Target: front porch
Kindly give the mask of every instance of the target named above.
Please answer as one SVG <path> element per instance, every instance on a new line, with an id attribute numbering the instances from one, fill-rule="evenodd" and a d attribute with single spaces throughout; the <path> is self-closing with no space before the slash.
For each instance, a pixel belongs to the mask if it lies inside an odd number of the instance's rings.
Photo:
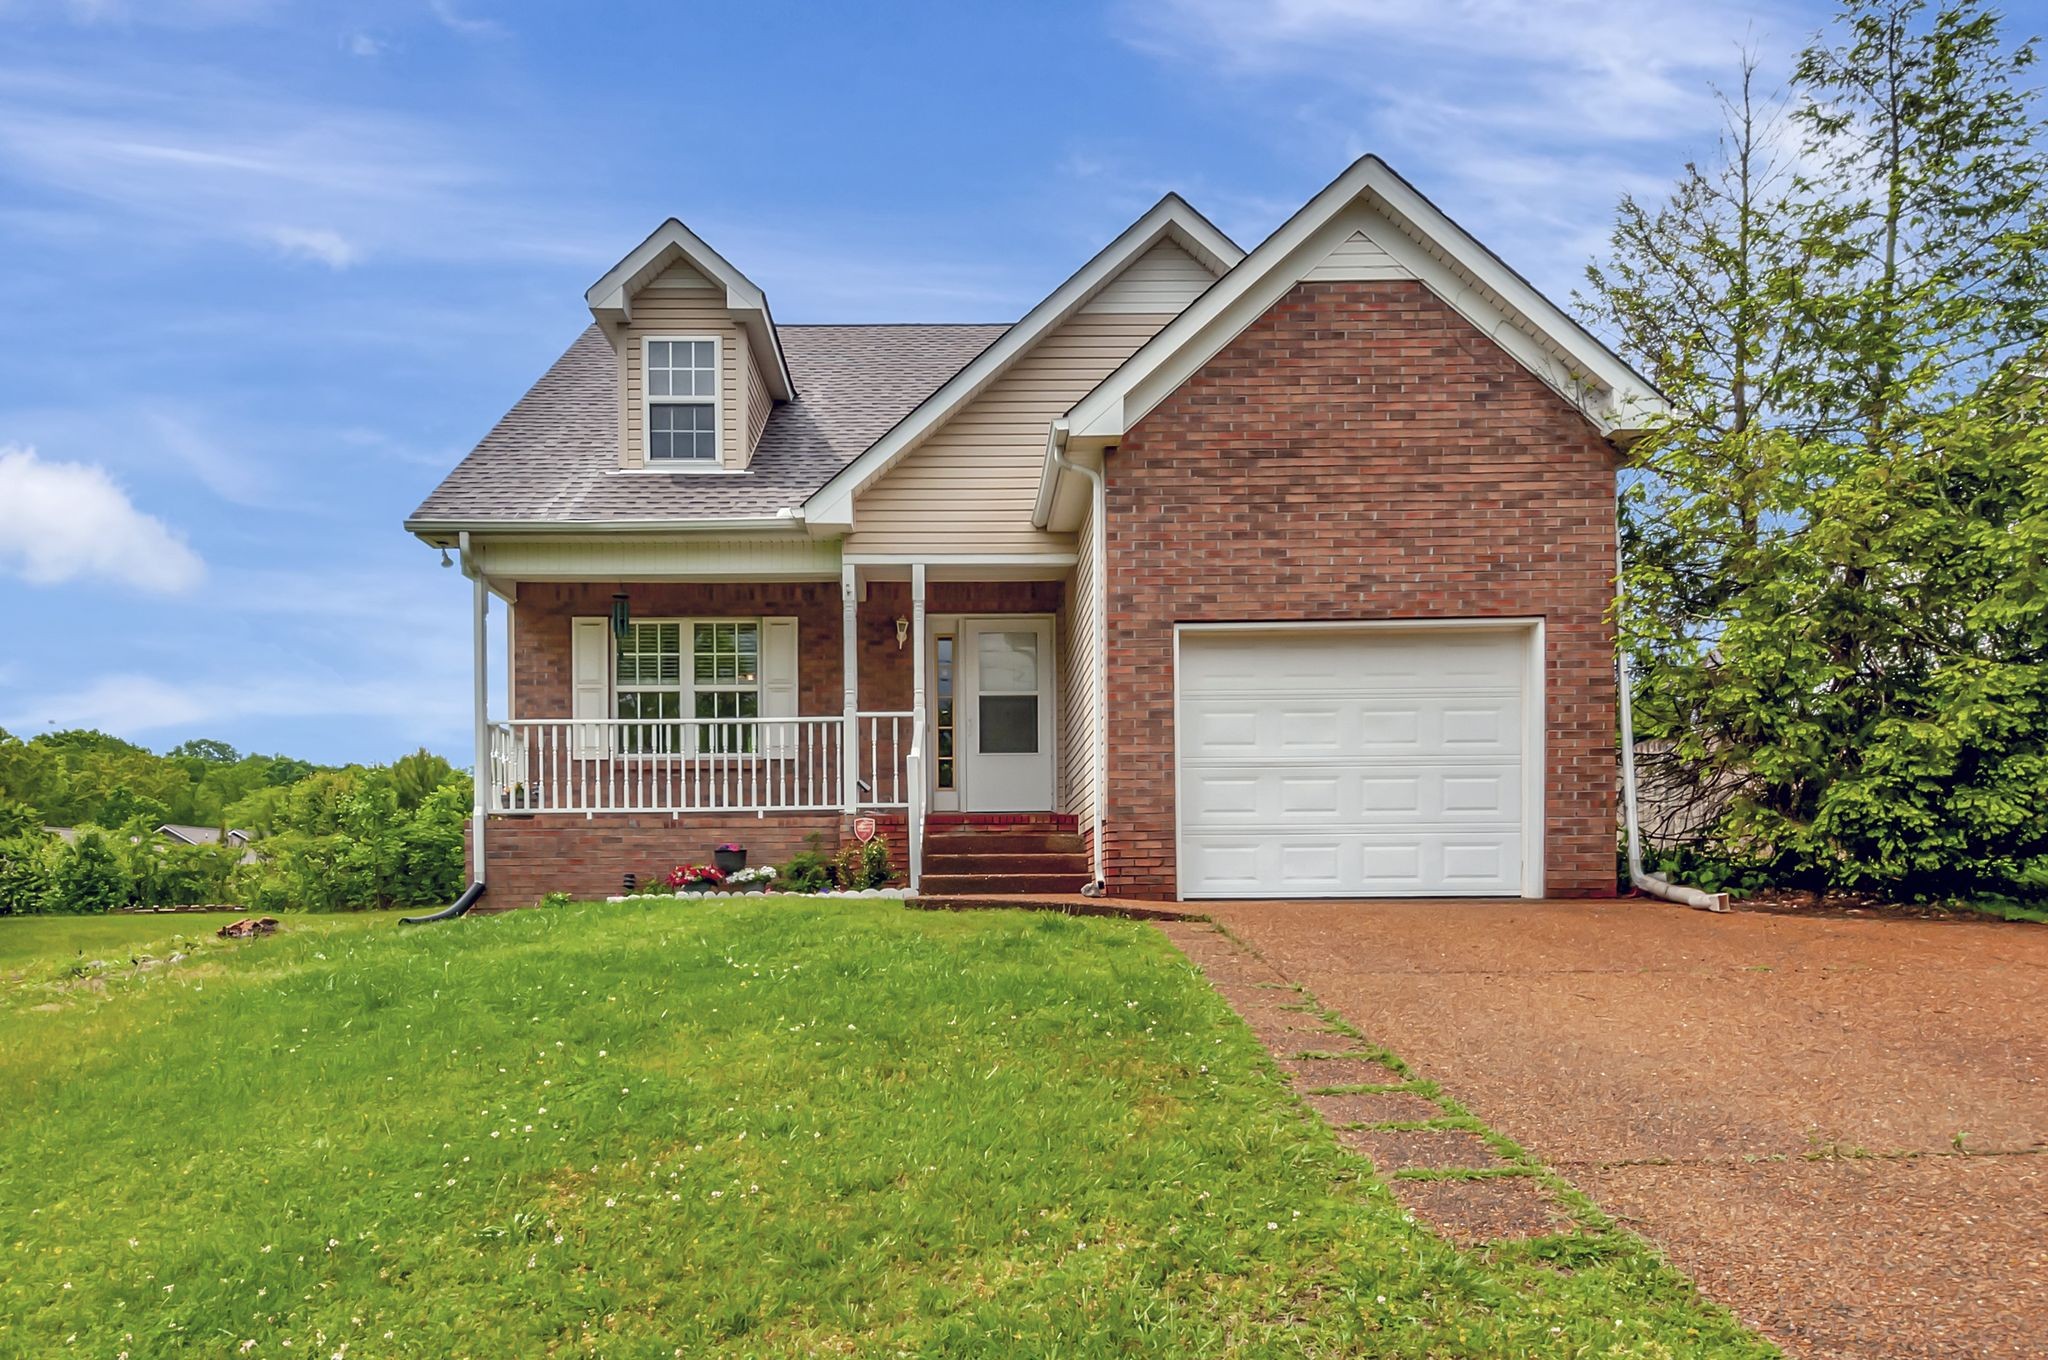
<path id="1" fill-rule="evenodd" d="M 517 906 L 557 889 L 581 896 L 618 891 L 625 873 L 641 877 L 709 856 L 724 841 L 747 845 L 752 864 L 780 863 L 806 847 L 832 853 L 850 834 L 855 817 L 874 816 L 911 887 L 924 886 L 927 819 L 934 813 L 1058 814 L 1062 800 L 1062 638 L 1068 563 L 1001 568 L 1010 579 L 989 579 L 965 564 L 847 563 L 836 580 L 509 580 L 479 572 L 478 661 L 486 644 L 481 603 L 486 588 L 506 601 L 507 712 L 478 721 L 479 821 L 472 837 L 472 875 L 489 883 L 492 906 Z"/>

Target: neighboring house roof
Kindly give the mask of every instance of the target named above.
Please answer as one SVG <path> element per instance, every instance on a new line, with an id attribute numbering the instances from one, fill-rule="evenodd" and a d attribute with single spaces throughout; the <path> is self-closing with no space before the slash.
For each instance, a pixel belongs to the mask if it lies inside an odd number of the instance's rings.
<path id="1" fill-rule="evenodd" d="M 179 824 L 165 824 L 156 828 L 158 834 L 192 845 L 211 845 L 220 843 L 222 839 L 221 828 L 195 826 Z M 225 834 L 231 844 L 246 845 L 251 838 L 248 832 L 237 829 L 230 829 Z"/>
<path id="2" fill-rule="evenodd" d="M 1007 331 L 1006 324 L 784 325 L 778 329 L 798 396 L 773 408 L 746 473 L 715 477 L 653 476 L 619 471 L 619 368 L 616 353 L 595 325 L 589 328 L 406 521 L 411 532 L 480 527 L 616 526 L 681 520 L 767 518 L 801 502 Z"/>

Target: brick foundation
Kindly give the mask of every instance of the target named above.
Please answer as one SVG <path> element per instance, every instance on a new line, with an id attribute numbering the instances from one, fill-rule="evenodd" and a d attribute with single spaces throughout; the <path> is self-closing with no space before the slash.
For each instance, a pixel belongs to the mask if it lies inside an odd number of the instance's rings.
<path id="1" fill-rule="evenodd" d="M 1109 796 L 1105 846 L 1111 890 L 1125 896 L 1171 896 L 1175 888 L 1173 635 L 1176 622 L 1541 616 L 1546 623 L 1547 892 L 1554 896 L 1611 895 L 1615 890 L 1615 730 L 1611 635 L 1606 617 L 1612 586 L 1616 456 L 1579 413 L 1424 287 L 1412 282 L 1300 283 L 1134 428 L 1108 459 Z"/>
<path id="2" fill-rule="evenodd" d="M 534 905 L 549 892 L 563 891 L 578 899 L 600 899 L 620 892 L 623 873 L 636 872 L 641 883 L 658 882 L 678 863 L 709 863 L 715 846 L 732 841 L 747 846 L 750 865 L 780 864 L 809 847 L 806 837 L 814 833 L 822 837 L 820 848 L 829 855 L 843 842 L 843 820 L 837 812 L 796 814 L 691 816 L 675 818 L 651 814 L 537 814 L 529 816 L 492 816 L 486 824 L 488 888 L 482 907 L 497 910 Z"/>

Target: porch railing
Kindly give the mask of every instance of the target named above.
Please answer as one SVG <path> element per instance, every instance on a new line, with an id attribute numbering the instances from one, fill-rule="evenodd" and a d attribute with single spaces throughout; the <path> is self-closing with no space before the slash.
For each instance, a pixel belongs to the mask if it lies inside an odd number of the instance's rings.
<path id="1" fill-rule="evenodd" d="M 636 812 L 641 813 L 829 811 L 846 807 L 845 717 L 834 715 L 784 718 L 657 719 L 512 719 L 491 724 L 488 808 L 494 812 Z M 857 785 L 852 805 L 863 808 L 907 808 L 910 783 L 906 770 L 913 725 L 909 713 L 864 712 L 855 721 Z"/>

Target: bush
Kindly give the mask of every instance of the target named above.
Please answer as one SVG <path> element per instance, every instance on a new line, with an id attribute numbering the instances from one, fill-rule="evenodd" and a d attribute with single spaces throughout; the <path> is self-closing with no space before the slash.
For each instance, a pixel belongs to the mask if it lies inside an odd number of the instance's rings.
<path id="1" fill-rule="evenodd" d="M 885 839 L 877 835 L 862 848 L 862 888 L 878 888 L 886 885 L 895 876 L 895 868 Z"/>
<path id="2" fill-rule="evenodd" d="M 821 854 L 814 850 L 797 853 L 778 873 L 778 884 L 782 890 L 793 893 L 817 893 L 830 888 L 834 882 L 831 863 Z"/>
<path id="3" fill-rule="evenodd" d="M 81 829 L 77 837 L 58 858 L 52 886 L 49 909 L 56 912 L 79 913 L 103 912 L 128 905 L 132 898 L 133 881 L 104 833 L 91 829 Z"/>
<path id="4" fill-rule="evenodd" d="M 58 841 L 37 833 L 0 839 L 0 913 L 21 915 L 39 913 L 49 909 Z"/>

